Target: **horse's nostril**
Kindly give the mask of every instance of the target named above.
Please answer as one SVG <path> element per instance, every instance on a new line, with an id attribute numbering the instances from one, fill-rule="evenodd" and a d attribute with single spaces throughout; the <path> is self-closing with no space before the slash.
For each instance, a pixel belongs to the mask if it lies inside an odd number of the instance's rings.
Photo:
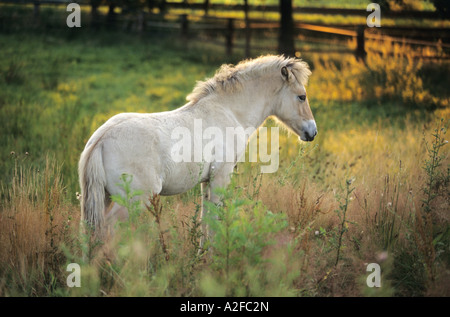
<path id="1" fill-rule="evenodd" d="M 314 133 L 315 134 L 311 135 L 307 132 L 305 131 L 306 142 L 307 141 L 312 141 L 317 133 L 318 132 L 314 132 Z"/>

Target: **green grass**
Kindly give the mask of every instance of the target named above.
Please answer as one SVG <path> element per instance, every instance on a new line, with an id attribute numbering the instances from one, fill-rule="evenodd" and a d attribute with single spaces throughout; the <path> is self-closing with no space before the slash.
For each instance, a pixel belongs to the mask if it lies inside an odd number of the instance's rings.
<path id="1" fill-rule="evenodd" d="M 204 57 L 207 63 L 203 63 L 202 56 L 197 56 L 192 53 L 178 54 L 177 49 L 165 50 L 165 41 L 154 38 L 143 40 L 139 38 L 123 35 L 118 38 L 108 34 L 93 34 L 87 33 L 74 40 L 69 40 L 49 34 L 30 36 L 24 34 L 14 35 L 1 35 L 0 40 L 2 51 L 0 86 L 2 86 L 0 97 L 1 115 L 2 152 L 0 169 L 5 173 L 11 163 L 10 154 L 11 150 L 21 155 L 27 152 L 34 160 L 38 160 L 50 151 L 60 160 L 65 160 L 63 169 L 71 190 L 75 189 L 73 168 L 87 139 L 94 130 L 114 114 L 125 111 L 150 112 L 174 109 L 185 103 L 185 97 L 192 89 L 196 81 L 212 75 L 218 63 L 208 63 L 208 56 Z"/>

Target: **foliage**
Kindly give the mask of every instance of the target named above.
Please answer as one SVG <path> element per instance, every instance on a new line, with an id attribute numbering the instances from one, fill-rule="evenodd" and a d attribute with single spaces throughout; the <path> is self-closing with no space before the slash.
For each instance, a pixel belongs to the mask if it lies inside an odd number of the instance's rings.
<path id="1" fill-rule="evenodd" d="M 207 207 L 209 209 L 208 222 L 213 232 L 210 246 L 212 253 L 212 269 L 221 273 L 217 283 L 225 286 L 225 296 L 257 296 L 261 290 L 251 283 L 264 284 L 268 283 L 266 270 L 269 259 L 264 259 L 263 252 L 269 246 L 275 243 L 274 236 L 287 226 L 282 214 L 274 214 L 259 203 L 243 197 L 242 189 L 237 191 L 222 189 L 217 189 L 217 194 L 222 197 L 222 202 L 219 206 L 208 202 Z M 268 291 L 270 287 L 266 285 L 263 291 Z M 232 182 L 231 189 L 236 185 Z"/>
<path id="2" fill-rule="evenodd" d="M 350 201 L 350 196 L 354 189 L 350 187 L 354 180 L 350 179 L 346 181 L 345 195 L 342 202 L 340 202 L 339 209 L 335 210 L 339 218 L 340 224 L 338 229 L 338 233 L 337 254 L 335 264 L 336 266 L 338 263 L 340 258 L 340 254 L 343 243 L 342 239 L 344 234 L 344 233 L 348 231 L 348 224 L 349 222 L 346 217 Z"/>

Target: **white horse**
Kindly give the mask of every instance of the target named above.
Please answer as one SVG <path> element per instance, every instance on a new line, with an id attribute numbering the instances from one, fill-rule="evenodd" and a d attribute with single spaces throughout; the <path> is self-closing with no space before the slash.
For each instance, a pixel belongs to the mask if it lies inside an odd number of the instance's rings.
<path id="1" fill-rule="evenodd" d="M 223 142 L 222 152 L 234 151 L 235 155 L 232 161 L 220 160 L 200 163 L 196 160 L 176 162 L 171 153 L 176 142 L 171 136 L 171 132 L 178 127 L 183 127 L 194 134 L 194 121 L 201 119 L 203 129 L 214 127 L 224 131 L 228 127 L 251 128 L 258 129 L 269 116 L 275 116 L 304 141 L 312 141 L 318 132 L 306 95 L 305 85 L 311 73 L 307 64 L 301 60 L 270 55 L 251 60 L 244 61 L 235 66 L 223 65 L 216 73 L 214 77 L 203 82 L 198 82 L 192 93 L 187 96 L 188 103 L 176 110 L 150 114 L 124 113 L 114 116 L 94 132 L 81 155 L 79 163 L 79 175 L 81 190 L 81 209 L 82 219 L 97 233 L 102 233 L 109 223 L 129 215 L 124 208 L 116 204 L 108 211 L 111 195 L 124 195 L 123 189 L 118 184 L 123 173 L 133 176 L 131 185 L 134 190 L 141 190 L 144 194 L 137 199 L 145 200 L 152 195 L 173 195 L 186 192 L 201 181 L 202 197 L 216 203 L 220 203 L 220 198 L 215 193 L 214 188 L 228 186 L 235 164 L 245 152 L 245 148 L 231 148 Z M 202 224 L 203 237 L 208 236 L 204 220 Z M 245 145 L 249 136 L 245 134 L 240 137 Z M 202 219 L 207 211 L 203 208 Z"/>

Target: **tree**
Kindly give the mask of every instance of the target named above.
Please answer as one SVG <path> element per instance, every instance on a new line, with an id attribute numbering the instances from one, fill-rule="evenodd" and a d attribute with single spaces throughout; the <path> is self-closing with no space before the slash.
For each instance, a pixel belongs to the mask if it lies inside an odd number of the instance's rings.
<path id="1" fill-rule="evenodd" d="M 448 18 L 446 19 L 450 18 L 450 1 L 446 0 L 431 0 L 431 1 L 435 7 L 437 12 L 439 13 L 441 17 Z"/>
<path id="2" fill-rule="evenodd" d="M 288 56 L 292 56 L 295 54 L 294 37 L 294 30 L 293 13 L 292 0 L 279 0 L 279 6 L 281 19 L 280 22 L 280 26 L 279 43 L 278 47 L 279 53 Z"/>
<path id="3" fill-rule="evenodd" d="M 98 8 L 101 4 L 102 0 L 92 0 L 90 1 L 91 7 L 91 26 L 95 28 L 97 28 L 100 24 L 100 17 L 98 12 Z"/>
<path id="4" fill-rule="evenodd" d="M 248 0 L 244 0 L 244 4 L 245 28 L 245 55 L 246 57 L 250 57 L 250 48 L 251 32 L 249 16 L 249 7 Z"/>

